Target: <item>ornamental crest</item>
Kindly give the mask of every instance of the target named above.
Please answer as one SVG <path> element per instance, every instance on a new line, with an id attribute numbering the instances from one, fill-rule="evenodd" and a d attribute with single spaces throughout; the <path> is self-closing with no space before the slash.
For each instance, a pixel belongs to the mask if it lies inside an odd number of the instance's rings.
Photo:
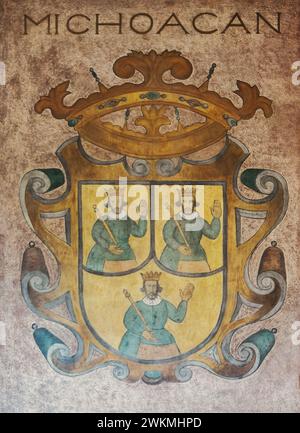
<path id="1" fill-rule="evenodd" d="M 116 60 L 113 65 L 113 73 L 126 82 L 111 87 L 102 82 L 94 69 L 89 70 L 98 88 L 96 92 L 69 105 L 64 101 L 68 94 L 69 81 L 60 83 L 37 101 L 35 111 L 40 114 L 48 109 L 56 119 L 63 119 L 74 134 L 57 148 L 58 167 L 36 168 L 23 176 L 20 189 L 20 199 L 25 219 L 36 235 L 24 251 L 21 279 L 23 297 L 31 310 L 38 316 L 61 325 L 65 331 L 65 338 L 38 324 L 33 324 L 33 335 L 38 347 L 52 368 L 58 372 L 71 376 L 110 366 L 116 379 L 130 381 L 142 380 L 150 384 L 166 381 L 187 382 L 197 366 L 224 378 L 244 378 L 257 370 L 274 345 L 276 329 L 265 329 L 263 320 L 272 318 L 284 303 L 286 284 L 284 256 L 273 238 L 264 251 L 257 251 L 258 247 L 284 217 L 289 202 L 286 181 L 277 173 L 267 169 L 242 167 L 250 150 L 233 135 L 233 128 L 239 128 L 260 109 L 266 118 L 272 116 L 272 101 L 260 93 L 257 87 L 238 80 L 236 93 L 242 101 L 238 106 L 209 88 L 217 65 L 211 65 L 204 81 L 199 85 L 184 83 L 194 71 L 191 62 L 177 51 L 151 52 L 146 53 L 134 51 Z M 47 264 L 50 259 L 56 264 L 54 272 Z M 247 331 L 250 324 L 256 324 L 256 331 Z"/>

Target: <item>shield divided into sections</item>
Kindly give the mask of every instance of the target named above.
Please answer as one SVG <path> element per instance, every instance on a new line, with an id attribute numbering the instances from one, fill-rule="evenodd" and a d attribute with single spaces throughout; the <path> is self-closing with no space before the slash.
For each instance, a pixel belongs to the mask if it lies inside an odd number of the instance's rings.
<path id="1" fill-rule="evenodd" d="M 165 299 L 175 307 L 181 302 L 180 289 L 192 283 L 195 288 L 187 309 L 180 318 L 177 314 L 167 316 L 153 324 L 155 314 L 162 314 L 160 306 L 157 313 L 150 305 L 149 310 L 148 326 L 157 328 L 159 332 L 164 331 L 165 324 L 172 335 L 166 335 L 168 341 L 174 337 L 177 347 L 158 344 L 151 344 L 146 350 L 151 359 L 151 348 L 153 353 L 152 357 L 166 358 L 183 359 L 186 355 L 196 352 L 207 343 L 216 332 L 221 321 L 226 299 L 226 214 L 212 222 L 211 210 L 215 201 L 221 203 L 226 212 L 224 184 L 211 182 L 204 184 L 183 182 L 179 184 L 152 182 L 138 185 L 143 186 L 149 199 L 148 214 L 144 221 L 124 218 L 102 221 L 98 219 L 93 208 L 100 182 L 84 182 L 80 183 L 79 205 L 80 249 L 79 260 L 80 278 L 79 282 L 81 302 L 86 323 L 93 334 L 108 350 L 115 351 L 120 350 L 123 355 L 137 358 L 141 350 L 139 341 L 127 350 L 121 342 L 125 332 L 124 317 L 130 305 L 122 290 L 127 288 L 134 300 L 141 300 L 144 296 L 142 275 L 149 273 L 160 273 L 159 284 L 162 290 L 160 298 Z M 167 190 L 160 191 L 160 186 L 180 189 L 184 185 L 197 187 L 203 200 L 200 212 L 194 211 L 198 219 L 190 220 L 195 224 L 183 219 L 165 219 L 151 220 L 150 209 L 155 217 L 155 196 L 167 195 Z M 133 311 L 133 324 L 129 324 L 133 340 L 142 334 L 142 323 Z M 107 245 L 118 245 L 124 253 L 118 254 L 109 253 Z M 178 249 L 191 245 L 193 250 L 192 254 L 179 253 Z M 128 195 L 134 185 L 133 194 L 136 194 L 135 183 L 127 184 Z M 163 349 L 159 357 L 160 345 Z M 182 323 L 177 327 L 178 319 Z M 113 183 L 105 185 L 114 187 Z M 187 230 L 190 223 L 191 231 Z M 172 352 L 168 356 L 168 349 Z M 178 352 L 175 357 L 173 351 Z M 136 330 L 134 324 L 137 320 Z"/>

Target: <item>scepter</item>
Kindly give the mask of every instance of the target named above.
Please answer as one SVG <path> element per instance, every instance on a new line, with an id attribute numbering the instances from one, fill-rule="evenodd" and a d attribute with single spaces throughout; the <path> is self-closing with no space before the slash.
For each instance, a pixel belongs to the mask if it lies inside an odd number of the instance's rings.
<path id="1" fill-rule="evenodd" d="M 183 239 L 186 246 L 186 247 L 190 248 L 190 246 L 187 240 L 182 228 L 177 220 L 174 217 L 174 220 L 179 231 Z"/>
<path id="2" fill-rule="evenodd" d="M 151 338 L 149 339 L 156 342 L 157 340 L 153 334 L 152 330 L 149 328 L 144 317 L 140 311 L 137 307 L 136 304 L 132 298 L 131 294 L 125 289 L 124 288 L 123 292 L 125 296 L 130 302 L 135 311 L 139 317 L 142 321 L 144 325 L 146 330 L 149 334 Z"/>
<path id="3" fill-rule="evenodd" d="M 109 226 L 106 221 L 101 219 L 102 224 L 103 222 L 104 227 L 109 235 L 109 236 L 114 244 L 118 247 L 117 242 Z M 96 213 L 97 205 L 93 205 L 93 208 Z"/>

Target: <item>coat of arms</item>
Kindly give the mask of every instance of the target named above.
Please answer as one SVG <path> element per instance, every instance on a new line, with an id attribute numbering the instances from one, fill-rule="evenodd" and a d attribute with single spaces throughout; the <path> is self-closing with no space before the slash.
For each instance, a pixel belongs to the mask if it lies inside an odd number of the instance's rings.
<path id="1" fill-rule="evenodd" d="M 242 378 L 256 371 L 274 345 L 276 329 L 265 329 L 261 321 L 272 317 L 284 302 L 286 283 L 284 258 L 274 239 L 263 252 L 256 249 L 283 218 L 287 208 L 288 194 L 285 180 L 277 172 L 259 168 L 241 168 L 249 153 L 248 147 L 232 135 L 232 129 L 261 110 L 266 118 L 272 115 L 272 100 L 260 95 L 257 87 L 238 80 L 236 93 L 242 102 L 238 108 L 230 100 L 209 89 L 216 65 L 212 65 L 204 82 L 200 85 L 184 84 L 194 71 L 191 62 L 176 51 L 165 51 L 159 54 L 153 50 L 147 53 L 133 52 L 116 60 L 113 66 L 114 74 L 127 82 L 107 88 L 92 67 L 91 72 L 99 90 L 69 106 L 64 104 L 69 82 L 61 82 L 35 104 L 37 114 L 48 108 L 56 119 L 65 119 L 76 134 L 63 143 L 55 152 L 62 168 L 35 169 L 25 175 L 21 183 L 20 198 L 25 219 L 57 263 L 57 275 L 50 274 L 41 245 L 35 237 L 24 252 L 21 281 L 24 299 L 30 308 L 41 317 L 60 324 L 66 329 L 66 338 L 56 336 L 46 328 L 33 324 L 35 342 L 53 369 L 67 375 L 78 375 L 99 368 L 112 366 L 114 375 L 119 379 L 131 381 L 141 380 L 154 384 L 163 381 L 188 381 L 194 368 L 201 367 L 223 378 Z M 250 324 L 256 324 L 255 331 L 247 331 Z"/>

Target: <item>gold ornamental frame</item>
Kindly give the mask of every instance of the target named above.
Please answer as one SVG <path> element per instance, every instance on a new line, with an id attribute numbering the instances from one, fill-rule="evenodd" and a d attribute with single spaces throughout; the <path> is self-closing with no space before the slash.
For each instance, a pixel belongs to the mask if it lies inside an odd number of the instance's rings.
<path id="1" fill-rule="evenodd" d="M 47 96 L 42 96 L 35 106 L 37 114 L 48 108 L 56 119 L 64 119 L 78 132 L 59 147 L 56 154 L 63 168 L 36 169 L 24 175 L 20 189 L 20 201 L 25 218 L 35 234 L 56 258 L 59 272 L 57 280 L 52 282 L 41 249 L 34 240 L 24 252 L 21 280 L 23 296 L 29 307 L 41 317 L 64 326 L 76 339 L 76 348 L 70 349 L 67 344 L 47 329 L 34 326 L 35 341 L 49 363 L 57 372 L 68 375 L 77 375 L 112 365 L 117 379 L 133 381 L 145 378 L 145 371 L 155 371 L 159 373 L 153 384 L 162 380 L 183 382 L 190 379 L 193 368 L 198 366 L 225 378 L 243 378 L 256 371 L 275 343 L 275 331 L 262 328 L 240 341 L 237 348 L 232 347 L 235 336 L 248 325 L 270 318 L 278 311 L 284 302 L 286 287 L 284 255 L 274 242 L 263 252 L 257 272 L 257 282 L 250 273 L 251 261 L 259 245 L 283 219 L 288 205 L 288 192 L 285 180 L 275 171 L 254 168 L 242 170 L 241 166 L 250 153 L 247 147 L 229 133 L 240 121 L 250 119 L 260 108 L 266 117 L 272 115 L 271 100 L 259 94 L 257 87 L 239 81 L 237 93 L 244 102 L 240 109 L 229 100 L 208 89 L 215 65 L 211 68 L 206 81 L 199 86 L 164 80 L 165 73 L 169 71 L 173 79 L 187 80 L 193 72 L 192 64 L 177 51 L 165 51 L 159 54 L 152 50 L 148 53 L 133 52 L 116 60 L 112 69 L 119 78 L 130 79 L 138 71 L 144 76 L 141 83 L 128 82 L 108 88 L 101 81 L 94 70 L 90 70 L 98 85 L 99 91 L 66 107 L 64 103 L 69 83 L 63 82 L 51 90 Z M 128 182 L 143 182 L 150 185 L 156 182 L 177 184 L 186 183 L 218 184 L 224 187 L 224 221 L 223 228 L 226 239 L 225 261 L 226 289 L 223 293 L 222 308 L 217 328 L 211 337 L 196 351 L 175 358 L 156 360 L 132 359 L 110 349 L 99 341 L 88 325 L 83 311 L 80 287 L 80 190 L 82 182 L 115 182 L 118 177 L 127 178 Z M 99 160 L 89 154 L 83 144 L 83 140 L 114 153 L 115 159 Z M 246 240 L 242 240 L 242 221 L 244 217 L 263 221 L 254 235 Z M 63 218 L 65 226 L 65 240 L 60 239 L 43 224 L 50 218 Z M 181 121 L 180 110 L 185 110 L 206 119 L 186 125 Z M 207 159 L 197 159 L 196 153 L 219 142 L 219 151 Z M 124 125 L 120 126 L 101 117 L 124 113 Z M 140 129 L 129 126 L 130 110 L 138 108 L 142 111 L 133 124 Z M 56 312 L 55 307 L 62 302 L 70 314 L 64 317 Z M 250 307 L 251 313 L 241 315 L 242 305 Z M 249 198 L 243 194 L 243 188 L 253 193 L 256 198 Z M 169 109 L 175 110 L 176 118 L 170 121 Z M 173 127 L 162 133 L 162 126 Z"/>

